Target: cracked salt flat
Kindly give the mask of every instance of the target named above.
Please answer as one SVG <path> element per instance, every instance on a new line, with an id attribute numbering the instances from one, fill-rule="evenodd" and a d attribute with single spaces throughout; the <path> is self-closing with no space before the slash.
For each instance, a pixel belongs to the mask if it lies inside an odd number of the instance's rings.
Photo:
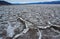
<path id="1" fill-rule="evenodd" d="M 56 15 L 55 17 L 57 16 L 58 17 L 60 16 L 58 11 L 60 11 L 60 9 L 59 8 L 60 8 L 60 6 L 58 6 L 58 5 L 56 6 L 57 5 L 49 6 L 48 4 L 46 8 L 46 5 L 43 6 L 43 5 L 42 6 L 39 5 L 36 6 L 36 5 L 32 5 L 31 7 L 29 4 L 28 6 L 12 6 L 12 7 L 11 6 L 3 6 L 5 10 L 4 11 L 2 11 L 2 14 L 3 12 L 6 13 L 8 12 L 8 13 L 13 13 L 14 14 L 16 13 L 16 14 L 19 13 L 21 17 L 22 16 L 22 18 L 26 19 L 27 20 L 27 19 L 31 21 L 33 21 L 34 24 L 36 22 L 37 25 L 38 25 L 37 23 L 39 23 L 42 22 L 43 23 L 42 25 L 44 24 L 43 20 L 44 20 L 41 15 L 41 17 L 40 16 L 36 16 L 40 14 L 34 15 L 35 13 L 39 13 L 40 12 L 43 15 L 42 13 L 46 12 L 45 13 L 49 13 L 50 12 L 50 13 L 55 13 L 53 11 L 56 9 L 56 14 L 53 15 L 51 14 L 52 17 L 54 17 L 54 15 Z M 37 22 L 36 18 L 39 18 L 39 17 L 42 19 L 40 22 Z M 29 18 L 31 16 L 31 14 L 28 13 L 34 13 L 32 14 L 32 18 Z M 53 22 L 55 18 L 53 20 L 50 21 Z M 58 18 L 55 20 L 55 23 L 57 19 L 60 19 Z M 50 15 L 45 16 L 48 18 L 47 16 L 50 16 Z M 12 27 L 9 28 L 9 31 Z M 4 11 L 7 11 L 7 12 L 4 12 Z M 23 17 L 22 14 L 24 14 Z M 21 7 L 20 9 L 19 7 Z M 49 8 L 48 10 L 47 8 Z M 51 12 L 50 10 L 52 10 Z M 58 15 L 56 15 L 58 13 Z M 57 22 L 58 24 L 59 22 Z M 44 28 L 44 26 L 42 28 Z M 44 17 L 45 15 L 43 16 Z M 33 17 L 34 17 L 34 20 Z M 23 8 L 23 7 L 25 7 Z M 15 8 L 13 9 L 13 8 Z M 21 9 L 22 8 L 22 10 Z M 8 9 L 6 10 L 6 9 Z M 46 9 L 46 11 L 45 10 Z M 24 10 L 26 10 L 24 11 Z M 13 11 L 15 11 L 13 12 Z M 26 15 L 24 16 L 24 15 Z M 35 17 L 37 17 L 35 18 Z M 47 28 L 45 27 L 45 28 Z M 59 7 L 59 8 L 58 7 Z M 57 8 L 58 8 L 58 9 Z M 53 9 L 54 9 L 54 10 Z M 58 9 L 59 9 L 59 10 Z M 28 10 L 29 10 L 29 11 Z M 25 12 L 26 11 L 26 12 Z M 48 12 L 47 11 L 48 11 Z M 25 12 L 25 13 L 24 12 Z M 10 15 L 10 14 L 9 15 Z M 29 16 L 29 17 L 28 17 Z M 50 19 L 49 19 L 50 20 Z M 59 20 L 58 20 L 59 21 Z M 40 27 L 41 28 L 41 27 Z M 11 36 L 12 36 L 12 35 Z"/>

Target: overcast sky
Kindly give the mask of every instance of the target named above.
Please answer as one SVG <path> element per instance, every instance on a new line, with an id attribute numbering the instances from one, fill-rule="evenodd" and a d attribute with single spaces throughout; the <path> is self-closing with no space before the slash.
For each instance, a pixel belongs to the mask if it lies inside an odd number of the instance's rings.
<path id="1" fill-rule="evenodd" d="M 57 0 L 4 0 L 12 3 L 19 3 L 23 2 L 21 3 L 32 2 L 40 2 L 38 1 L 42 2 L 51 1 L 59 1 Z"/>

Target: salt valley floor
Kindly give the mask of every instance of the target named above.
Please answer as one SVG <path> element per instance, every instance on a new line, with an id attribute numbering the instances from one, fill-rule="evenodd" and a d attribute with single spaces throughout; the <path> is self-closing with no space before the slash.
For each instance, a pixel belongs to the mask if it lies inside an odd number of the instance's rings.
<path id="1" fill-rule="evenodd" d="M 29 26 L 29 30 L 25 33 L 23 35 L 18 36 L 16 39 L 60 39 L 60 4 L 57 4 L 57 5 L 56 4 L 49 4 L 49 5 L 48 4 L 31 4 L 31 5 L 2 5 L 2 6 L 0 6 L 0 39 L 13 39 L 16 35 L 21 34 L 21 32 L 23 32 L 24 29 L 26 29 L 26 24 L 27 24 L 27 26 Z M 30 23 L 27 23 L 25 24 L 26 23 L 20 20 L 19 17 L 23 18 L 23 20 L 27 21 L 32 23 L 32 25 L 29 25 Z M 36 24 L 35 26 L 34 24 Z M 37 29 L 35 29 L 36 27 Z M 50 22 L 50 23 L 49 22 Z M 33 26 L 32 25 L 33 25 Z M 39 26 L 38 26 L 39 25 Z M 47 25 L 48 25 L 48 26 Z M 31 28 L 30 28 L 31 27 Z M 32 28 L 33 27 L 33 28 Z M 37 27 L 38 27 L 38 28 Z M 26 30 L 25 31 L 26 31 Z"/>

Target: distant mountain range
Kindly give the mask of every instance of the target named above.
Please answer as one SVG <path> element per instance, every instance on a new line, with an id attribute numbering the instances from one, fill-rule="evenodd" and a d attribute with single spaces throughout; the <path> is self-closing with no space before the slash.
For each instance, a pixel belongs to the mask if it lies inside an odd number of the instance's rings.
<path id="1" fill-rule="evenodd" d="M 11 5 L 11 3 L 4 1 L 0 1 L 0 5 Z"/>
<path id="2" fill-rule="evenodd" d="M 49 2 L 42 2 L 32 3 L 35 4 L 60 4 L 60 1 L 53 1 Z"/>
<path id="3" fill-rule="evenodd" d="M 24 4 L 60 4 L 60 1 L 53 1 L 49 2 L 38 2 L 26 3 Z"/>
<path id="4" fill-rule="evenodd" d="M 15 5 L 26 4 L 60 4 L 60 1 L 56 1 L 48 2 L 38 2 L 26 3 L 11 3 L 4 1 L 0 1 L 0 5 Z"/>

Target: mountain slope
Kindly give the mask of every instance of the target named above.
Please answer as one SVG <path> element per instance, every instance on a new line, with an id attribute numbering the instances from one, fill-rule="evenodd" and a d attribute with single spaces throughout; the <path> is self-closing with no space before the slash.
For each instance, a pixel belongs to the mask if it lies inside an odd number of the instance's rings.
<path id="1" fill-rule="evenodd" d="M 12 4 L 5 1 L 0 1 L 0 5 L 10 5 Z"/>

